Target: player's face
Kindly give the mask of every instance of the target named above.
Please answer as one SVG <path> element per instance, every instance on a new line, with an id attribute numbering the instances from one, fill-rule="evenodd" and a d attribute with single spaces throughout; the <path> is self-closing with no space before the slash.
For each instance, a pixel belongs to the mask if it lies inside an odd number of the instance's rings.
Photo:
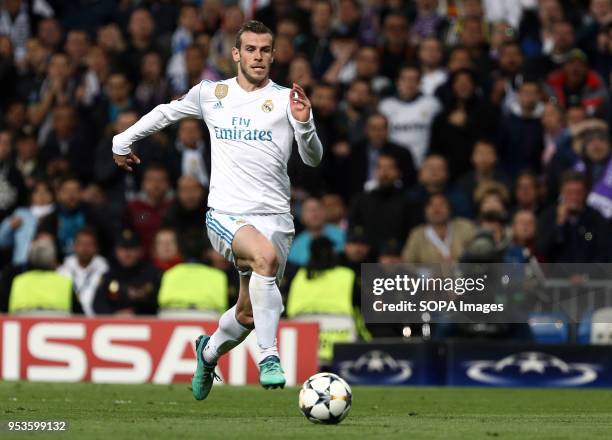
<path id="1" fill-rule="evenodd" d="M 238 63 L 238 74 L 246 78 L 249 83 L 256 84 L 260 84 L 268 78 L 270 67 L 273 61 L 274 50 L 273 47 L 273 39 L 271 35 L 266 33 L 262 34 L 258 34 L 250 32 L 244 32 L 241 37 L 241 49 L 233 48 L 232 53 L 234 62 Z"/>

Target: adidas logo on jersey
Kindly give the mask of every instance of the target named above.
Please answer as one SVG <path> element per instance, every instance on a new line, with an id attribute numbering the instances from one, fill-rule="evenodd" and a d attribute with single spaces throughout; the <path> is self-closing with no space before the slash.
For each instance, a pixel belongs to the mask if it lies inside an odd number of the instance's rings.
<path id="1" fill-rule="evenodd" d="M 219 101 L 213 106 L 213 109 L 222 109 L 223 107 L 222 103 L 223 102 Z"/>

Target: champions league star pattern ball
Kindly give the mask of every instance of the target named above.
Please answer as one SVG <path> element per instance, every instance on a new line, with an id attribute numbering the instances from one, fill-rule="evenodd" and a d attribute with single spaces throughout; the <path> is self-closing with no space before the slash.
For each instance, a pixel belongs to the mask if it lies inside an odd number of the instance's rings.
<path id="1" fill-rule="evenodd" d="M 342 421 L 348 414 L 350 410 L 352 401 L 352 392 L 350 387 L 345 380 L 334 374 L 330 373 L 320 373 L 310 377 L 303 385 L 299 395 L 299 406 L 301 411 L 306 418 L 313 423 L 332 424 L 336 424 Z"/>

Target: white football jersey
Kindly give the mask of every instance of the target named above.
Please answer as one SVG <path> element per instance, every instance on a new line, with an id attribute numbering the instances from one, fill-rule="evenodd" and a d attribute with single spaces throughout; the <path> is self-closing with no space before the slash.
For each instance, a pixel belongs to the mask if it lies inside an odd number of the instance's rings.
<path id="1" fill-rule="evenodd" d="M 389 131 L 389 139 L 393 142 L 408 149 L 412 153 L 415 164 L 418 169 L 421 165 L 429 146 L 431 130 L 434 118 L 441 109 L 441 105 L 437 99 L 430 96 L 420 95 L 412 101 L 404 101 L 396 97 L 390 97 L 382 100 L 379 106 L 379 111 L 388 119 Z"/>
<path id="2" fill-rule="evenodd" d="M 301 158 L 307 165 L 318 166 L 322 156 L 322 146 L 316 132 L 312 114 L 309 121 L 304 123 L 294 120 L 290 108 L 290 89 L 278 85 L 270 80 L 266 86 L 251 92 L 245 91 L 234 78 L 216 82 L 204 81 L 192 88 L 185 96 L 168 104 L 159 105 L 130 128 L 113 138 L 113 151 L 117 154 L 128 154 L 131 143 L 182 118 L 192 118 L 203 119 L 210 131 L 212 164 L 208 205 L 218 211 L 233 214 L 269 214 L 290 212 L 290 182 L 287 172 L 287 162 L 290 157 L 294 136 L 297 142 Z"/>

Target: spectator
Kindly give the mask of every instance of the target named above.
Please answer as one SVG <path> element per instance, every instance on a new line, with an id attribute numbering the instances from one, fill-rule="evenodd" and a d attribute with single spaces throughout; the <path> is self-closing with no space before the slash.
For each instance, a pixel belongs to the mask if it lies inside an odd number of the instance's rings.
<path id="1" fill-rule="evenodd" d="M 467 244 L 473 239 L 475 228 L 471 222 L 465 219 L 452 217 L 451 208 L 448 198 L 442 193 L 432 193 L 425 204 L 425 215 L 426 223 L 412 230 L 402 252 L 402 260 L 407 263 L 416 264 L 431 264 L 456 262 L 463 253 Z"/>
<path id="2" fill-rule="evenodd" d="M 288 82 L 289 68 L 290 64 L 295 56 L 295 50 L 291 41 L 287 36 L 277 36 L 275 37 L 274 48 L 274 61 L 270 71 L 270 78 L 276 83 L 284 85 L 292 85 Z"/>
<path id="3" fill-rule="evenodd" d="M 599 33 L 597 40 L 598 41 L 596 53 L 592 57 L 594 66 L 596 70 L 609 87 L 612 83 L 612 23 L 608 23 Z"/>
<path id="4" fill-rule="evenodd" d="M 82 73 L 86 68 L 86 57 L 90 49 L 90 40 L 88 34 L 84 30 L 78 29 L 72 29 L 67 33 L 64 48 L 74 72 Z"/>
<path id="5" fill-rule="evenodd" d="M 74 107 L 67 104 L 60 104 L 55 107 L 52 113 L 52 129 L 49 134 L 46 141 L 41 150 L 41 160 L 46 164 L 58 159 L 65 160 L 68 164 L 69 169 L 73 171 L 82 182 L 89 182 L 93 177 L 93 160 L 95 151 L 86 135 L 86 131 L 79 123 L 79 119 Z"/>
<path id="6" fill-rule="evenodd" d="M 134 104 L 130 94 L 132 87 L 125 73 L 117 72 L 108 76 L 105 86 L 104 92 L 90 109 L 90 116 L 91 122 L 98 130 L 95 135 L 103 135 L 106 130 L 108 125 L 114 123 L 119 114 L 133 109 Z"/>
<path id="7" fill-rule="evenodd" d="M 377 161 L 375 185 L 360 195 L 356 196 L 352 204 L 349 216 L 350 229 L 361 227 L 373 250 L 378 251 L 383 244 L 392 239 L 402 242 L 406 239 L 409 230 L 413 223 L 413 213 L 401 181 L 402 176 L 397 159 L 393 156 L 386 154 L 380 154 Z"/>
<path id="8" fill-rule="evenodd" d="M 207 55 L 208 55 L 200 45 L 192 44 L 179 53 L 175 55 L 169 64 L 167 75 L 170 82 L 170 89 L 172 96 L 179 97 L 186 93 L 192 87 L 204 79 L 204 73 L 206 69 Z"/>
<path id="9" fill-rule="evenodd" d="M 133 10 L 130 16 L 127 29 L 129 36 L 129 40 L 125 48 L 121 53 L 120 58 L 120 64 L 126 69 L 127 75 L 126 81 L 130 83 L 135 84 L 140 81 L 140 68 L 144 55 L 152 51 L 160 53 L 164 53 L 155 40 L 155 23 L 151 14 L 146 8 L 140 7 Z"/>
<path id="10" fill-rule="evenodd" d="M 312 240 L 317 237 L 323 236 L 330 240 L 333 244 L 335 252 L 341 253 L 344 248 L 345 242 L 345 234 L 343 230 L 336 226 L 326 222 L 324 207 L 320 199 L 315 198 L 307 198 L 302 205 L 301 221 L 305 230 L 296 236 L 292 245 L 288 258 L 289 263 L 299 266 L 306 266 L 310 258 L 310 249 Z"/>
<path id="11" fill-rule="evenodd" d="M 128 202 L 126 214 L 127 218 L 127 222 L 139 236 L 145 256 L 149 256 L 152 249 L 153 240 L 155 235 L 161 226 L 162 219 L 172 202 L 170 195 L 169 177 L 166 168 L 160 165 L 152 165 L 145 170 L 142 186 L 142 192 L 138 198 Z"/>
<path id="12" fill-rule="evenodd" d="M 548 0 L 532 11 L 526 11 L 522 18 L 519 29 L 519 34 L 522 48 L 524 53 L 527 58 L 534 58 L 544 53 L 548 52 L 553 43 L 553 33 L 554 25 L 564 19 L 564 12 L 559 0 Z"/>
<path id="13" fill-rule="evenodd" d="M 36 233 L 40 219 L 53 212 L 55 208 L 53 201 L 53 192 L 48 182 L 44 181 L 39 181 L 34 184 L 32 189 L 30 206 L 17 208 L 11 215 L 3 220 L 0 224 L 0 248 L 10 248 L 12 245 L 12 263 L 14 267 L 23 267 L 27 262 L 28 251 Z"/>
<path id="14" fill-rule="evenodd" d="M 387 90 L 391 85 L 390 80 L 380 74 L 380 63 L 379 54 L 376 48 L 371 46 L 363 46 L 356 50 L 354 61 L 349 61 L 338 74 L 338 81 L 345 86 L 350 84 L 353 80 L 358 79 L 368 81 L 374 93 L 379 94 Z"/>
<path id="15" fill-rule="evenodd" d="M 109 270 L 103 277 L 96 292 L 93 306 L 95 314 L 112 314 L 125 316 L 140 315 L 153 315 L 157 313 L 157 301 L 160 279 L 158 270 L 150 263 L 143 258 L 144 253 L 137 235 L 129 229 L 122 230 L 122 232 L 115 249 L 115 256 L 116 262 L 111 265 Z"/>
<path id="16" fill-rule="evenodd" d="M 86 69 L 82 76 L 81 81 L 76 92 L 76 96 L 79 102 L 85 106 L 90 106 L 99 98 L 103 91 L 103 87 L 111 71 L 111 67 L 109 57 L 103 48 L 99 46 L 93 46 L 88 49 L 88 52 L 84 58 Z"/>
<path id="17" fill-rule="evenodd" d="M 72 76 L 72 72 L 69 60 L 66 54 L 62 53 L 56 53 L 51 56 L 48 64 L 46 77 L 40 85 L 39 90 L 32 90 L 29 98 L 28 119 L 33 126 L 39 128 L 39 135 L 38 140 L 41 144 L 45 142 L 51 128 L 51 111 L 56 105 L 63 104 L 68 104 L 73 103 L 77 84 Z"/>
<path id="18" fill-rule="evenodd" d="M 0 80 L 4 87 L 0 91 L 0 108 L 3 108 L 15 97 L 17 89 L 17 71 L 13 55 L 13 48 L 10 40 L 8 36 L 0 34 Z"/>
<path id="19" fill-rule="evenodd" d="M 40 159 L 39 154 L 39 149 L 37 144 L 35 134 L 26 132 L 21 132 L 16 136 L 15 143 L 15 166 L 20 173 L 26 187 L 28 191 L 32 191 L 34 184 L 37 180 L 43 180 L 45 177 L 45 170 L 44 165 Z"/>
<path id="20" fill-rule="evenodd" d="M 541 159 L 543 151 L 543 131 L 541 119 L 544 109 L 544 105 L 541 101 L 541 87 L 537 81 L 525 79 L 520 87 L 518 94 L 518 105 L 513 106 L 510 113 L 502 116 L 499 129 L 500 159 L 506 173 L 514 179 L 520 170 L 527 169 L 538 172 L 541 168 Z"/>
<path id="21" fill-rule="evenodd" d="M 138 114 L 132 110 L 119 113 L 116 120 L 111 126 L 110 132 L 96 145 L 95 168 L 95 181 L 104 187 L 114 209 L 121 211 L 125 204 L 127 198 L 134 197 L 141 185 L 144 172 L 152 165 L 162 163 L 168 165 L 168 170 L 174 174 L 178 172 L 170 165 L 174 163 L 175 158 L 172 151 L 163 144 L 167 140 L 161 135 L 157 137 L 153 135 L 134 144 L 134 150 L 141 160 L 141 164 L 130 174 L 122 173 L 114 163 L 108 152 L 111 148 L 113 136 L 127 129 L 138 120 Z"/>
<path id="22" fill-rule="evenodd" d="M 486 213 L 494 212 L 497 216 L 505 221 L 508 217 L 508 209 L 510 198 L 509 190 L 501 183 L 493 181 L 481 183 L 476 189 L 474 193 L 474 200 L 477 206 L 477 211 L 480 216 L 484 215 Z"/>
<path id="23" fill-rule="evenodd" d="M 23 203 L 26 197 L 26 188 L 19 170 L 15 166 L 11 158 L 12 153 L 11 136 L 8 131 L 0 131 L 0 187 L 2 191 L 0 198 L 0 221 L 7 217 L 16 207 Z"/>
<path id="24" fill-rule="evenodd" d="M 537 244 L 538 250 L 548 262 L 580 263 L 600 263 L 609 261 L 610 255 L 609 226 L 601 215 L 594 209 L 586 205 L 587 191 L 587 183 L 584 175 L 568 170 L 562 177 L 560 185 L 560 199 L 557 204 L 542 212 L 539 218 L 537 231 L 538 239 Z"/>
<path id="25" fill-rule="evenodd" d="M 345 94 L 345 98 L 340 104 L 340 118 L 339 122 L 342 132 L 346 133 L 347 141 L 351 146 L 365 140 L 366 136 L 365 130 L 367 118 L 372 111 L 375 100 L 375 96 L 368 81 L 357 79 L 349 84 Z"/>
<path id="26" fill-rule="evenodd" d="M 176 28 L 172 36 L 171 48 L 173 54 L 179 53 L 185 50 L 193 41 L 194 35 L 199 29 L 198 11 L 196 5 L 190 4 L 185 4 L 181 6 Z"/>
<path id="27" fill-rule="evenodd" d="M 597 42 L 597 34 L 609 24 L 612 16 L 612 6 L 608 0 L 591 0 L 589 3 L 589 9 L 587 14 L 582 17 L 582 25 L 578 32 L 577 39 L 578 45 L 585 48 L 589 54 L 595 53 Z"/>
<path id="28" fill-rule="evenodd" d="M 55 210 L 44 216 L 39 219 L 38 228 L 38 233 L 42 232 L 50 234 L 56 239 L 58 247 L 58 254 L 63 257 L 73 253 L 74 241 L 79 230 L 86 226 L 94 227 L 97 233 L 101 235 L 101 239 L 108 238 L 104 232 L 99 219 L 94 216 L 89 206 L 82 201 L 83 192 L 82 187 L 78 179 L 73 176 L 67 176 L 60 181 L 56 190 L 55 197 L 57 202 Z"/>
<path id="29" fill-rule="evenodd" d="M 518 90 L 523 78 L 523 71 L 524 58 L 519 44 L 515 41 L 503 43 L 499 49 L 498 69 L 492 73 L 492 80 L 491 101 L 493 105 L 500 106 L 503 113 L 508 113 L 518 102 Z"/>
<path id="30" fill-rule="evenodd" d="M 420 89 L 427 96 L 433 96 L 437 88 L 448 80 L 448 74 L 443 65 L 443 49 L 439 40 L 434 37 L 427 37 L 422 40 L 418 49 L 418 57 L 419 63 L 422 73 Z"/>
<path id="31" fill-rule="evenodd" d="M 288 72 L 286 82 L 287 85 L 296 84 L 300 84 L 303 88 L 307 90 L 314 86 L 315 80 L 310 63 L 304 56 L 296 55 L 291 61 L 288 67 Z"/>
<path id="32" fill-rule="evenodd" d="M 16 60 L 22 60 L 25 56 L 25 48 L 27 39 L 30 37 L 32 15 L 28 3 L 22 0 L 4 1 L 3 7 L 0 11 L 0 34 L 10 36 L 11 43 L 15 48 Z"/>
<path id="33" fill-rule="evenodd" d="M 333 56 L 333 60 L 329 67 L 323 75 L 322 80 L 331 84 L 337 83 L 340 73 L 352 59 L 359 46 L 357 39 L 355 34 L 346 29 L 336 29 L 330 36 L 330 50 Z"/>
<path id="34" fill-rule="evenodd" d="M 463 21 L 463 25 L 459 37 L 459 44 L 460 44 L 467 48 L 475 65 L 475 70 L 480 74 L 488 74 L 492 69 L 492 61 L 489 56 L 489 46 L 485 39 L 485 33 L 483 29 L 482 22 L 479 18 L 473 17 L 466 17 Z"/>
<path id="35" fill-rule="evenodd" d="M 486 262 L 495 263 L 528 263 L 531 257 L 528 250 L 522 246 L 512 242 L 506 230 L 505 223 L 505 217 L 494 211 L 489 211 L 481 214 L 479 220 L 479 228 L 473 240 L 466 246 L 466 250 L 464 254 L 461 258 L 461 262 L 474 264 Z"/>
<path id="36" fill-rule="evenodd" d="M 516 246 L 521 247 L 530 253 L 525 256 L 529 255 L 534 256 L 538 262 L 545 262 L 544 258 L 538 251 L 536 245 L 537 218 L 532 210 L 525 210 L 521 209 L 514 214 L 512 222 L 512 243 Z"/>
<path id="37" fill-rule="evenodd" d="M 431 142 L 429 147 L 430 153 L 435 153 L 444 156 L 450 166 L 450 179 L 454 180 L 469 171 L 469 164 L 472 147 L 477 140 L 483 138 L 493 138 L 496 134 L 496 127 L 495 112 L 477 93 L 475 74 L 469 70 L 462 69 L 452 73 L 449 82 L 451 90 L 449 100 L 445 107 L 444 111 L 437 115 L 431 128 Z"/>
<path id="38" fill-rule="evenodd" d="M 587 57 L 580 49 L 574 49 L 570 51 L 562 68 L 555 71 L 550 74 L 547 81 L 560 105 L 566 108 L 571 105 L 580 105 L 584 107 L 589 115 L 604 118 L 608 118 L 609 104 L 609 95 L 604 82 L 601 78 L 594 70 L 589 68 Z"/>
<path id="39" fill-rule="evenodd" d="M 200 121 L 193 119 L 185 119 L 179 122 L 178 132 L 175 144 L 174 159 L 175 165 L 174 176 L 190 176 L 195 177 L 202 186 L 206 188 L 209 187 L 211 163 L 211 156 L 210 148 L 204 140 Z"/>
<path id="40" fill-rule="evenodd" d="M 9 136 L 15 137 L 19 134 L 27 130 L 31 130 L 32 127 L 28 124 L 27 117 L 27 107 L 23 101 L 13 101 L 5 107 L 4 121 L 2 130 L 8 132 Z M 24 83 L 28 81 L 24 77 Z"/>
<path id="41" fill-rule="evenodd" d="M 379 106 L 379 111 L 389 120 L 389 136 L 390 140 L 407 149 L 412 153 L 415 164 L 421 165 L 428 147 L 434 118 L 441 109 L 440 103 L 435 98 L 421 94 L 419 88 L 421 73 L 419 67 L 405 66 L 400 69 L 396 84 L 397 95 L 383 100 Z"/>
<path id="42" fill-rule="evenodd" d="M 570 21 L 562 20 L 552 24 L 552 38 L 551 47 L 546 49 L 546 52 L 540 56 L 533 59 L 529 62 L 526 68 L 532 74 L 540 78 L 548 76 L 553 71 L 563 67 L 563 65 L 567 60 L 570 54 L 571 49 L 575 47 L 575 34 L 574 27 Z"/>
<path id="43" fill-rule="evenodd" d="M 515 211 L 530 211 L 535 214 L 539 214 L 542 207 L 540 185 L 536 175 L 530 171 L 526 171 L 518 174 L 514 190 Z"/>
<path id="44" fill-rule="evenodd" d="M 471 162 L 473 169 L 466 174 L 457 181 L 457 186 L 465 194 L 469 197 L 473 197 L 475 191 L 478 186 L 486 182 L 495 181 L 507 184 L 507 179 L 505 175 L 498 165 L 498 160 L 496 148 L 493 142 L 485 139 L 481 139 L 475 143 L 472 151 Z"/>
<path id="45" fill-rule="evenodd" d="M 447 18 L 438 14 L 438 0 L 416 0 L 416 15 L 412 23 L 411 33 L 413 41 L 417 43 L 423 39 L 430 37 L 440 38 L 445 34 L 450 24 Z"/>
<path id="46" fill-rule="evenodd" d="M 177 198 L 172 202 L 163 218 L 162 223 L 162 228 L 170 228 L 176 231 L 179 237 L 179 242 L 183 240 L 187 233 L 193 234 L 196 232 L 202 232 L 202 219 L 205 218 L 206 208 L 206 201 L 207 195 L 205 190 L 196 178 L 189 176 L 183 176 L 178 180 L 177 189 Z"/>
<path id="47" fill-rule="evenodd" d="M 235 44 L 235 36 L 244 21 L 244 15 L 241 9 L 237 6 L 231 6 L 226 8 L 223 14 L 223 18 L 221 28 L 214 34 L 210 43 L 211 50 L 210 52 L 214 65 L 217 66 L 223 77 L 229 77 L 235 74 L 235 64 L 232 59 L 231 51 Z"/>
<path id="48" fill-rule="evenodd" d="M 566 126 L 565 115 L 564 111 L 560 107 L 553 103 L 545 104 L 541 119 L 544 135 L 543 143 L 544 147 L 541 160 L 544 169 L 548 166 L 558 151 L 564 151 L 564 154 L 569 153 L 571 138 Z"/>
<path id="49" fill-rule="evenodd" d="M 142 57 L 141 74 L 142 79 L 135 89 L 134 94 L 135 105 L 141 114 L 146 114 L 159 104 L 168 102 L 170 94 L 168 82 L 163 76 L 163 61 L 160 54 L 156 52 L 149 52 Z"/>
<path id="50" fill-rule="evenodd" d="M 45 48 L 51 52 L 57 51 L 60 47 L 63 37 L 63 31 L 57 18 L 51 17 L 47 17 L 40 20 L 37 27 L 37 38 Z"/>
<path id="51" fill-rule="evenodd" d="M 325 221 L 330 224 L 335 225 L 345 232 L 348 226 L 347 211 L 343 198 L 338 194 L 332 193 L 328 193 L 321 196 L 321 201 L 325 209 Z"/>
<path id="52" fill-rule="evenodd" d="M 398 12 L 391 12 L 383 18 L 382 33 L 382 53 L 381 58 L 384 62 L 381 68 L 381 74 L 389 78 L 398 78 L 399 74 L 399 69 L 407 60 L 412 59 L 414 51 L 410 43 L 410 38 L 408 21 L 404 15 Z"/>
<path id="53" fill-rule="evenodd" d="M 555 201 L 559 192 L 558 183 L 563 172 L 574 167 L 582 153 L 583 145 L 583 133 L 589 130 L 595 120 L 591 118 L 587 119 L 586 110 L 581 106 L 572 106 L 566 110 L 567 128 L 565 135 L 560 138 L 558 142 L 558 148 L 545 168 L 545 177 L 547 194 L 546 194 L 548 201 Z"/>
<path id="54" fill-rule="evenodd" d="M 411 152 L 389 141 L 389 134 L 387 118 L 379 113 L 374 113 L 368 117 L 366 125 L 366 141 L 351 146 L 350 154 L 345 158 L 338 160 L 339 174 L 344 178 L 337 184 L 342 187 L 342 192 L 347 199 L 360 192 L 365 188 L 372 188 L 376 183 L 376 169 L 380 155 L 390 155 L 396 158 L 399 165 L 403 183 L 405 187 L 409 187 L 416 182 L 416 173 Z"/>
<path id="55" fill-rule="evenodd" d="M 74 245 L 74 254 L 67 256 L 61 266 L 57 269 L 58 273 L 66 276 L 71 279 L 74 291 L 80 303 L 84 313 L 88 316 L 94 316 L 93 302 L 96 290 L 103 276 L 108 270 L 108 264 L 105 258 L 98 254 L 98 240 L 94 230 L 87 228 L 83 228 L 76 234 Z"/>
<path id="56" fill-rule="evenodd" d="M 152 259 L 153 265 L 162 272 L 164 272 L 181 263 L 183 259 L 179 251 L 179 245 L 176 231 L 174 229 L 166 228 L 161 228 L 156 234 L 153 242 Z"/>
<path id="57" fill-rule="evenodd" d="M 600 125 L 595 125 L 590 129 L 582 133 L 583 144 L 581 157 L 577 162 L 574 167 L 577 171 L 584 173 L 591 187 L 587 200 L 587 205 L 598 211 L 602 216 L 609 220 L 612 219 L 612 154 L 610 146 L 609 132 L 605 123 L 600 123 Z"/>
<path id="58" fill-rule="evenodd" d="M 55 315 L 68 315 L 72 313 L 82 313 L 79 301 L 74 296 L 71 279 L 56 272 L 57 256 L 52 239 L 44 237 L 40 237 L 32 243 L 28 256 L 29 269 L 13 279 L 9 299 L 8 309 L 9 313 L 17 313 L 24 314 L 31 313 Z"/>
<path id="59" fill-rule="evenodd" d="M 333 56 L 330 47 L 330 39 L 334 15 L 334 8 L 330 0 L 315 0 L 311 6 L 310 23 L 310 31 L 302 44 L 298 45 L 298 50 L 304 53 L 310 62 L 315 78 L 320 79 L 330 66 L 333 61 Z"/>
<path id="60" fill-rule="evenodd" d="M 427 157 L 419 171 L 418 184 L 409 191 L 408 196 L 414 206 L 413 221 L 417 224 L 424 222 L 424 207 L 428 198 L 432 194 L 441 192 L 445 194 L 449 200 L 453 214 L 459 217 L 471 218 L 472 214 L 470 199 L 464 194 L 460 192 L 451 185 L 449 183 L 448 169 L 446 160 L 442 156 L 433 154 Z"/>

